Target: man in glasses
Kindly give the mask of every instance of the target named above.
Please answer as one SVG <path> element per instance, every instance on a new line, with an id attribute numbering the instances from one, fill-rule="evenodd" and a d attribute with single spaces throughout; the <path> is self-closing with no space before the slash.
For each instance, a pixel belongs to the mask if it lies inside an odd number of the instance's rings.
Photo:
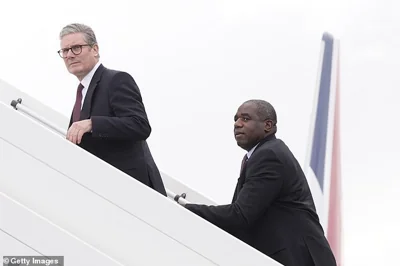
<path id="1" fill-rule="evenodd" d="M 76 101 L 72 113 L 66 138 L 96 156 L 166 196 L 166 191 L 163 184 L 160 173 L 153 159 L 146 141 L 150 135 L 151 129 L 139 89 L 135 81 L 128 73 L 105 68 L 100 62 L 99 48 L 95 34 L 89 26 L 75 23 L 65 26 L 60 33 L 60 42 L 61 48 L 58 52 L 59 56 L 63 59 L 68 71 L 80 80 L 76 90 Z"/>

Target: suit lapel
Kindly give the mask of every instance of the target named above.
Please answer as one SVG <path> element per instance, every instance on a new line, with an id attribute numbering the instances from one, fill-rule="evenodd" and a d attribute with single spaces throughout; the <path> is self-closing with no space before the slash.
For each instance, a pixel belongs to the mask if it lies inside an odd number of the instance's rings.
<path id="1" fill-rule="evenodd" d="M 101 78 L 103 72 L 105 68 L 101 63 L 100 65 L 93 76 L 86 94 L 82 109 L 80 115 L 80 120 L 82 120 L 90 118 L 91 110 L 92 100 L 94 93 Z"/>
<path id="2" fill-rule="evenodd" d="M 247 164 L 248 158 L 245 163 L 242 164 L 240 175 L 238 179 L 234 194 L 233 198 L 232 203 L 236 200 L 239 193 L 244 183 L 245 179 L 245 172 Z"/>
<path id="3" fill-rule="evenodd" d="M 236 200 L 239 193 L 244 184 L 246 175 L 245 175 L 248 162 L 251 158 L 251 156 L 243 165 L 243 166 L 241 169 L 240 176 L 239 176 L 232 201 L 232 203 Z M 273 135 L 270 135 L 261 140 L 258 145 L 253 152 L 252 156 L 254 156 L 255 151 L 266 142 L 270 140 L 276 139 L 276 138 L 275 134 L 271 134 Z"/>

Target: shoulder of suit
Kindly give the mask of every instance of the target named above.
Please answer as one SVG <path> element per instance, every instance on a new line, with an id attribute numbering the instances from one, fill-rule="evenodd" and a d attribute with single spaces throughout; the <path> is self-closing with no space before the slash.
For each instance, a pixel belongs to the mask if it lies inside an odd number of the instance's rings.
<path id="1" fill-rule="evenodd" d="M 108 68 L 103 66 L 103 73 L 107 74 L 108 75 L 113 76 L 121 72 L 123 72 L 118 70 Z"/>
<path id="2" fill-rule="evenodd" d="M 278 138 L 273 138 L 275 139 L 272 139 L 260 144 L 256 149 L 254 152 L 254 154 L 261 153 L 268 151 L 268 150 L 273 151 L 281 150 L 285 145 L 285 144 L 282 140 Z"/>
<path id="3" fill-rule="evenodd" d="M 111 79 L 115 77 L 116 75 L 121 74 L 126 77 L 130 79 L 133 79 L 132 75 L 125 71 L 117 70 L 104 67 L 103 70 L 103 74 L 101 74 L 107 78 L 107 79 Z"/>
<path id="4" fill-rule="evenodd" d="M 115 76 L 116 75 L 121 74 L 128 77 L 133 78 L 132 75 L 125 71 L 114 69 L 104 67 L 104 72 L 105 72 L 111 76 Z"/>
<path id="5" fill-rule="evenodd" d="M 266 141 L 260 145 L 260 148 L 265 147 L 263 148 L 267 147 L 271 147 L 281 144 L 283 144 L 283 141 L 281 139 L 277 138 L 272 138 L 274 139 L 271 139 L 267 141 Z"/>

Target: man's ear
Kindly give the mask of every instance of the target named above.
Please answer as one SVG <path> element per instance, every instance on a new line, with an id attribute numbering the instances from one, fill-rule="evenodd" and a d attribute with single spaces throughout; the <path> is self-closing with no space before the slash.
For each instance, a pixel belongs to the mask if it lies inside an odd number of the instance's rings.
<path id="1" fill-rule="evenodd" d="M 269 120 L 265 120 L 264 125 L 264 131 L 266 132 L 270 132 L 272 130 L 273 126 L 273 121 Z"/>
<path id="2" fill-rule="evenodd" d="M 96 56 L 98 56 L 99 52 L 99 46 L 96 44 L 94 44 L 92 48 L 92 50 L 93 48 L 96 53 Z"/>

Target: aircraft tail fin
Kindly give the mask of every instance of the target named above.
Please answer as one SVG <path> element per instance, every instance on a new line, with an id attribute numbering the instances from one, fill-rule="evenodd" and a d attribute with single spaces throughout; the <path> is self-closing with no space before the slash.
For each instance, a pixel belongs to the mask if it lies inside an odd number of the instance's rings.
<path id="1" fill-rule="evenodd" d="M 305 167 L 307 178 L 311 188 L 319 217 L 324 230 L 336 258 L 338 265 L 341 265 L 341 186 L 340 141 L 340 102 L 339 87 L 340 83 L 339 52 L 339 41 L 328 33 L 324 33 L 322 38 L 321 49 L 320 62 L 318 70 L 318 76 L 313 108 L 307 152 L 307 157 Z"/>

